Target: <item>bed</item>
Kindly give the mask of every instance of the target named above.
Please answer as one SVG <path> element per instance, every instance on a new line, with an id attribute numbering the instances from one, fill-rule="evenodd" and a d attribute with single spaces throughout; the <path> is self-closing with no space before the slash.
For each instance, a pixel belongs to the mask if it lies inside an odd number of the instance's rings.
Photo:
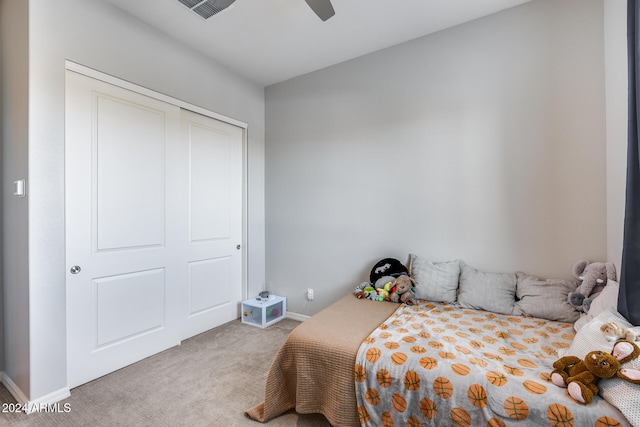
<path id="1" fill-rule="evenodd" d="M 498 313 L 478 307 L 468 307 L 458 288 L 454 302 L 436 301 L 421 298 L 415 306 L 358 299 L 349 294 L 294 329 L 278 353 L 268 374 L 264 401 L 246 411 L 248 416 L 258 421 L 265 422 L 291 409 L 303 414 L 320 412 L 334 426 L 419 426 L 423 425 L 464 426 L 612 426 L 635 426 L 614 406 L 598 395 L 590 405 L 582 405 L 573 401 L 563 388 L 556 387 L 549 380 L 552 363 L 572 346 L 575 334 L 572 323 L 517 314 L 525 305 L 518 308 L 515 288 L 510 313 Z M 500 287 L 492 276 L 492 297 L 484 299 L 493 304 Z M 545 310 L 552 304 L 548 298 Z M 465 282 L 460 274 L 460 287 Z"/>

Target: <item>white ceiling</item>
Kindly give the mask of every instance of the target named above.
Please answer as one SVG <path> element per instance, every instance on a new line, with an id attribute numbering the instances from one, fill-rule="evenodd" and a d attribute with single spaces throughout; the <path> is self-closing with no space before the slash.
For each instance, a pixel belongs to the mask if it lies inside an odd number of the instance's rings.
<path id="1" fill-rule="evenodd" d="M 207 20 L 203 19 L 175 0 L 101 0 L 108 2 L 225 65 L 234 71 L 257 83 L 266 86 L 329 66 L 518 5 L 530 0 L 332 0 L 336 15 L 324 22 L 319 19 L 303 0 L 237 0 L 233 5 Z"/>

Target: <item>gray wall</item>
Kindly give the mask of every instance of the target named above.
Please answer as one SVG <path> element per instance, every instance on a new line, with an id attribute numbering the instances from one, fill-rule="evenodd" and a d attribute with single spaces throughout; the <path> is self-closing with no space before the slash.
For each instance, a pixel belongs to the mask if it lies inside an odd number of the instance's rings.
<path id="1" fill-rule="evenodd" d="M 0 77 L 2 84 L 1 128 L 2 148 L 2 230 L 2 276 L 3 290 L 2 321 L 4 341 L 2 370 L 16 383 L 21 384 L 23 393 L 29 393 L 29 350 L 29 281 L 28 258 L 29 254 L 28 239 L 28 198 L 17 198 L 13 196 L 12 187 L 13 181 L 28 177 L 28 108 L 29 26 L 28 19 L 29 7 L 28 2 L 21 0 L 0 0 L 0 47 L 2 56 Z"/>
<path id="2" fill-rule="evenodd" d="M 370 266 L 383 257 L 394 257 L 406 262 L 410 251 L 436 261 L 460 258 L 482 270 L 510 272 L 520 270 L 547 277 L 569 277 L 573 263 L 581 257 L 603 261 L 607 256 L 603 10 L 602 0 L 538 0 L 475 21 L 272 86 L 266 89 L 266 155 L 267 285 L 274 292 L 289 296 L 289 310 L 311 315 L 367 279 Z M 314 287 L 316 300 L 307 308 L 303 291 Z"/>
<path id="3" fill-rule="evenodd" d="M 64 92 L 65 60 L 70 60 L 238 120 L 248 123 L 249 193 L 250 202 L 248 216 L 249 225 L 248 262 L 249 291 L 254 295 L 264 286 L 264 89 L 239 77 L 222 65 L 206 58 L 113 7 L 98 1 L 72 0 L 30 0 L 28 23 L 22 16 L 18 24 L 29 27 L 29 114 L 28 118 L 29 216 L 7 218 L 6 228 L 28 229 L 29 257 L 28 273 L 21 270 L 15 280 L 5 283 L 5 306 L 15 306 L 16 312 L 29 313 L 28 322 L 14 328 L 6 324 L 7 342 L 16 339 L 16 347 L 7 345 L 5 370 L 30 400 L 61 392 L 66 386 L 66 314 L 64 221 Z M 28 298 L 11 296 L 21 286 L 29 283 Z M 17 352 L 29 354 L 28 367 L 19 364 Z M 5 162 L 23 161 L 6 152 Z M 13 103 L 3 114 L 6 121 L 13 110 Z M 17 242 L 5 240 L 7 250 Z M 17 243 L 26 246 L 25 233 Z M 5 250 L 5 264 L 9 263 L 9 251 Z"/>

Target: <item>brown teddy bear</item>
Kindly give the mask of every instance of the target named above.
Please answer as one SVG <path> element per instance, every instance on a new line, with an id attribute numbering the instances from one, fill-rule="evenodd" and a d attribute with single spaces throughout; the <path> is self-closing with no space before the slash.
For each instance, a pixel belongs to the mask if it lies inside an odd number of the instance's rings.
<path id="1" fill-rule="evenodd" d="M 405 303 L 408 305 L 416 305 L 415 294 L 413 289 L 416 284 L 414 279 L 406 275 L 402 275 L 393 280 L 391 284 L 391 290 L 387 300 L 397 303 L 400 302 Z"/>
<path id="2" fill-rule="evenodd" d="M 556 386 L 566 387 L 569 394 L 575 401 L 585 404 L 590 404 L 599 390 L 596 384 L 600 378 L 611 378 L 615 376 L 635 384 L 640 384 L 640 371 L 633 369 L 621 369 L 621 364 L 640 356 L 640 349 L 633 343 L 626 340 L 620 340 L 614 344 L 611 354 L 601 351 L 593 351 L 588 353 L 583 360 L 575 356 L 565 356 L 553 363 L 554 369 L 551 374 L 551 380 Z"/>

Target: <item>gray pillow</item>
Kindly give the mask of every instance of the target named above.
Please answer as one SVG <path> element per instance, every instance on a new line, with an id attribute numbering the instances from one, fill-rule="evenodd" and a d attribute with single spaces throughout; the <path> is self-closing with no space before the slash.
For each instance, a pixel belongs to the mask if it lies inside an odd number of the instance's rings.
<path id="1" fill-rule="evenodd" d="M 410 275 L 416 282 L 415 293 L 417 298 L 437 302 L 455 303 L 456 299 L 460 270 L 460 261 L 458 260 L 443 262 L 432 262 L 413 254 L 410 254 Z"/>
<path id="2" fill-rule="evenodd" d="M 516 286 L 516 277 L 515 273 L 489 273 L 480 271 L 462 262 L 459 289 L 458 302 L 461 307 L 475 309 L 481 309 L 497 313 L 506 314 L 512 314 L 514 309 Z"/>
<path id="3" fill-rule="evenodd" d="M 567 301 L 568 294 L 576 289 L 578 285 L 577 281 L 558 279 L 543 279 L 520 272 L 516 272 L 517 281 L 516 292 L 516 296 L 518 299 L 515 304 L 513 314 L 528 316 L 551 320 L 573 323 L 580 317 L 580 313 Z"/>

